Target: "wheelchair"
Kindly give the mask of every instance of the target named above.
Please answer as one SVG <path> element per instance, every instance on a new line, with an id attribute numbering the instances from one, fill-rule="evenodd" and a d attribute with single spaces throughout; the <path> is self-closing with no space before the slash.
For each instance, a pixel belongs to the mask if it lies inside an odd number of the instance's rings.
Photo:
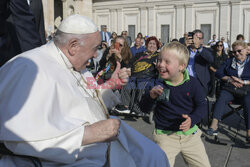
<path id="1" fill-rule="evenodd" d="M 5 155 L 14 156 L 26 159 L 30 161 L 31 161 L 34 166 L 35 167 L 42 167 L 42 165 L 39 159 L 35 157 L 23 155 L 19 155 L 15 154 L 9 150 L 8 149 L 4 144 L 5 143 L 0 143 L 0 158 Z"/>

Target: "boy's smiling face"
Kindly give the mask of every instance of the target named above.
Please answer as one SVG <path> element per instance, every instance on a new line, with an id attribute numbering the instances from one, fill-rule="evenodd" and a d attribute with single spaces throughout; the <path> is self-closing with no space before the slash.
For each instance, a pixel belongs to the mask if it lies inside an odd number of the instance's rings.
<path id="1" fill-rule="evenodd" d="M 182 79 L 183 79 L 183 72 L 185 68 L 185 66 L 184 64 L 180 64 L 180 61 L 176 55 L 176 54 L 174 51 L 170 50 L 166 50 L 160 53 L 162 54 L 159 57 L 158 63 L 157 64 L 157 68 L 162 79 L 168 80 L 173 82 L 177 82 Z"/>

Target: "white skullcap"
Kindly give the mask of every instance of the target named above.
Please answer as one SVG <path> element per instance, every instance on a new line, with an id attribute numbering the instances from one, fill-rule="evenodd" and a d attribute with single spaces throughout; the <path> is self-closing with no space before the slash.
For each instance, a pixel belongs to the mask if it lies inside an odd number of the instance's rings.
<path id="1" fill-rule="evenodd" d="M 76 14 L 68 17 L 62 21 L 58 28 L 59 30 L 65 33 L 78 34 L 87 34 L 96 32 L 98 29 L 97 27 L 92 20 L 84 16 L 78 15 L 80 14 Z"/>

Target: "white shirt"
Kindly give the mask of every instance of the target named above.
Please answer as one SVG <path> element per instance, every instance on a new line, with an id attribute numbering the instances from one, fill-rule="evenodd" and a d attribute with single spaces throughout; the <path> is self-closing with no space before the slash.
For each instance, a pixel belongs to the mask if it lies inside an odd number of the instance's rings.
<path id="1" fill-rule="evenodd" d="M 212 39 L 210 39 L 208 43 L 211 47 L 212 46 L 216 44 L 216 42 L 220 41 L 216 39 L 215 41 Z"/>

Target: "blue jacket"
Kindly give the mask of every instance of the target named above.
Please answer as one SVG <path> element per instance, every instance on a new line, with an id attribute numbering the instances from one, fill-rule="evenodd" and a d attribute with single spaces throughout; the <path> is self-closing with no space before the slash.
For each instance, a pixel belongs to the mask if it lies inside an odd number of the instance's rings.
<path id="1" fill-rule="evenodd" d="M 197 52 L 197 54 L 195 56 L 195 62 L 194 67 L 197 77 L 197 78 L 201 84 L 203 88 L 203 90 L 207 93 L 208 91 L 210 79 L 210 75 L 209 66 L 214 60 L 214 58 L 210 49 L 203 47 L 201 52 Z M 192 48 L 188 47 L 189 50 Z"/>
<path id="2" fill-rule="evenodd" d="M 130 48 L 130 50 L 132 54 L 132 56 L 134 56 L 138 53 L 146 51 L 146 48 L 143 46 L 141 46 L 141 47 L 137 49 L 136 46 L 134 46 Z"/>
<path id="3" fill-rule="evenodd" d="M 233 76 L 238 77 L 238 72 L 237 68 L 233 65 L 232 64 L 234 58 L 229 58 L 231 59 L 227 59 L 224 63 L 216 72 L 216 77 L 220 79 L 225 76 Z M 241 77 L 242 80 L 250 80 L 250 58 L 248 55 L 248 59 L 244 67 Z"/>
<path id="4" fill-rule="evenodd" d="M 103 31 L 100 31 L 101 39 L 101 41 L 105 41 L 103 37 Z M 111 38 L 111 33 L 107 31 L 106 33 L 108 34 L 109 38 L 109 39 L 108 38 L 106 42 L 109 42 L 107 41 Z"/>

